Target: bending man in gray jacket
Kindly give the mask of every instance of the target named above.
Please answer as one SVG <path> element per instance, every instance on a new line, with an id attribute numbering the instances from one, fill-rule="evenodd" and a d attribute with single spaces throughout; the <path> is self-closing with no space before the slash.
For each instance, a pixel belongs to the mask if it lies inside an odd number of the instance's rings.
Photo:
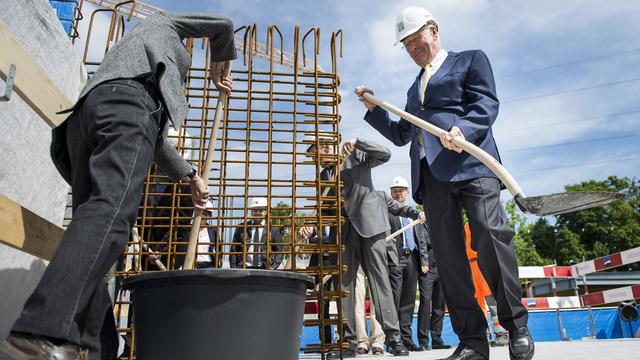
<path id="1" fill-rule="evenodd" d="M 230 92 L 232 83 L 230 77 L 223 78 L 224 62 L 236 58 L 232 21 L 220 16 L 201 14 L 171 14 L 160 12 L 139 23 L 106 54 L 99 69 L 86 85 L 67 120 L 55 130 L 51 147 L 53 160 L 61 174 L 73 187 L 73 218 L 39 284 L 27 302 L 9 337 L 0 346 L 0 359 L 115 359 L 118 344 L 110 299 L 102 279 L 122 251 L 136 217 L 148 171 L 154 161 L 174 181 L 184 180 L 190 182 L 194 206 L 202 208 L 208 195 L 206 185 L 165 139 L 168 126 L 179 127 L 189 111 L 182 88 L 192 59 L 182 41 L 186 37 L 206 37 L 211 40 L 212 78 L 219 91 Z"/>
<path id="2" fill-rule="evenodd" d="M 343 350 L 343 358 L 354 358 L 357 344 L 355 329 L 355 281 L 358 268 L 360 264 L 369 280 L 371 294 L 375 307 L 376 316 L 384 331 L 390 352 L 396 356 L 407 356 L 409 353 L 401 341 L 397 313 L 394 303 L 388 273 L 388 261 L 397 262 L 397 251 L 393 243 L 387 242 L 385 238 L 390 228 L 388 212 L 405 217 L 425 219 L 423 214 L 408 206 L 404 206 L 389 198 L 390 203 L 374 190 L 371 174 L 371 169 L 388 161 L 391 155 L 390 151 L 383 146 L 363 139 L 353 139 L 344 143 L 342 149 L 345 157 L 341 173 L 341 179 L 345 185 L 342 190 L 345 201 L 345 222 L 342 229 L 342 242 L 345 247 L 345 251 L 342 256 L 342 263 L 347 265 L 347 270 L 342 279 L 342 287 L 351 294 L 342 300 L 342 307 L 347 323 L 344 327 L 344 340 L 349 342 L 349 349 Z M 330 352 L 326 359 L 339 359 L 339 352 Z"/>

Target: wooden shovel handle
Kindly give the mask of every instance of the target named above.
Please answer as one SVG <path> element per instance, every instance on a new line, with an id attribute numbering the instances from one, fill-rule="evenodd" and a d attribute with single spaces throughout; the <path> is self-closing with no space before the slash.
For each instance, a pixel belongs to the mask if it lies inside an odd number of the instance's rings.
<path id="1" fill-rule="evenodd" d="M 417 219 L 408 224 L 391 234 L 386 237 L 385 240 L 389 241 L 393 239 L 397 236 L 405 231 L 410 229 L 417 225 L 417 224 L 423 222 L 419 219 Z"/>
<path id="2" fill-rule="evenodd" d="M 135 225 L 132 229 L 132 235 L 134 244 L 137 243 L 141 244 L 142 249 L 144 252 L 148 252 L 151 253 L 152 251 L 148 246 L 140 237 L 136 226 Z M 153 263 L 162 271 L 166 271 L 167 269 L 160 259 L 156 259 Z"/>
<path id="3" fill-rule="evenodd" d="M 216 139 L 220 124 L 223 112 L 223 107 L 227 100 L 227 94 L 223 92 L 220 92 L 215 112 L 213 129 L 212 130 L 208 146 L 207 155 L 204 168 L 201 172 L 200 177 L 206 182 L 208 181 L 212 165 L 214 152 L 216 143 Z M 194 264 L 199 231 L 203 210 L 196 208 L 194 212 L 194 216 L 190 233 L 188 246 L 183 267 L 184 270 L 193 269 Z M 228 61 L 225 66 L 225 77 L 231 74 L 232 61 Z"/>
<path id="4" fill-rule="evenodd" d="M 479 160 L 493 171 L 505 185 L 513 196 L 518 195 L 524 197 L 525 195 L 517 182 L 505 168 L 494 158 L 482 149 L 467 141 L 459 137 L 455 137 L 452 142 Z M 375 104 L 397 115 L 430 133 L 438 137 L 447 132 L 440 128 L 402 110 L 389 103 L 382 100 L 369 93 L 364 93 L 362 97 L 366 100 Z"/>

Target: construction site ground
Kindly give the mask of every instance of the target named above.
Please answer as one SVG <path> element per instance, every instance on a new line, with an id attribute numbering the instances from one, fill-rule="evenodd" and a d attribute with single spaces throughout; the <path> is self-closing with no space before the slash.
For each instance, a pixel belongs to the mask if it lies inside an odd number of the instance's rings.
<path id="1" fill-rule="evenodd" d="M 624 360 L 640 359 L 640 339 L 617 339 L 615 340 L 591 340 L 559 342 L 537 342 L 534 359 L 545 360 L 581 360 L 585 359 Z M 453 350 L 432 350 L 425 352 L 411 352 L 409 357 L 403 357 L 400 359 L 421 360 L 429 360 L 445 358 L 451 354 Z M 508 347 L 491 348 L 491 360 L 509 360 Z M 357 356 L 358 359 L 368 359 L 393 358 L 392 354 L 379 355 L 375 356 L 370 354 L 368 355 Z M 300 360 L 312 360 L 321 359 L 320 355 L 316 354 L 305 354 L 300 356 Z"/>

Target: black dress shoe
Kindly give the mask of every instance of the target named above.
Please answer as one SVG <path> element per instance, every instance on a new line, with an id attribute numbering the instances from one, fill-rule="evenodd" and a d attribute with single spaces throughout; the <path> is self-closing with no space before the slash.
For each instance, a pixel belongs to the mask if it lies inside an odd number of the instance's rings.
<path id="1" fill-rule="evenodd" d="M 405 342 L 404 344 L 407 349 L 412 352 L 420 351 L 424 351 L 422 350 L 417 350 L 420 348 L 417 345 L 412 342 Z"/>
<path id="2" fill-rule="evenodd" d="M 486 360 L 484 356 L 472 348 L 464 346 L 458 346 L 458 347 L 451 356 L 443 359 L 438 360 Z"/>
<path id="3" fill-rule="evenodd" d="M 459 343 L 459 344 L 451 355 L 447 358 L 444 359 L 448 359 L 453 358 L 459 355 L 462 351 L 462 350 L 466 348 L 466 347 L 463 343 Z M 436 359 L 439 360 L 445 360 L 443 359 Z"/>
<path id="4" fill-rule="evenodd" d="M 338 351 L 332 351 L 328 353 L 327 354 L 325 358 L 328 360 L 333 360 L 340 359 L 340 352 Z M 343 358 L 355 358 L 356 354 L 354 350 L 350 349 L 344 349 L 342 353 L 343 354 Z"/>
<path id="5" fill-rule="evenodd" d="M 388 351 L 395 356 L 409 356 L 409 352 L 405 346 L 401 341 L 395 341 L 391 343 L 390 343 L 388 347 L 389 347 Z"/>
<path id="6" fill-rule="evenodd" d="M 532 359 L 534 354 L 535 350 L 534 342 L 531 336 L 527 327 L 522 327 L 515 330 L 509 332 L 509 354 L 511 360 L 528 360 Z"/>
<path id="7" fill-rule="evenodd" d="M 88 360 L 88 351 L 79 347 L 78 345 L 67 342 L 56 344 L 44 337 L 29 334 L 17 333 L 11 333 L 7 338 L 0 346 L 0 359 L 5 360 L 21 360 L 28 359 L 51 360 Z"/>
<path id="8" fill-rule="evenodd" d="M 451 345 L 444 343 L 432 343 L 432 349 L 450 349 L 451 347 Z"/>

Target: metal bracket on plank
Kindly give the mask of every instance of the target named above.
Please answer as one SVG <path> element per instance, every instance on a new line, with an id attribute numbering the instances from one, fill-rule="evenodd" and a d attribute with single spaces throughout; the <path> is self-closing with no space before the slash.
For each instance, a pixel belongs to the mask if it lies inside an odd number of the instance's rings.
<path id="1" fill-rule="evenodd" d="M 0 101 L 9 101 L 11 97 L 13 90 L 13 85 L 16 71 L 16 67 L 15 64 L 11 64 L 8 72 L 5 86 L 4 95 L 0 97 Z"/>

